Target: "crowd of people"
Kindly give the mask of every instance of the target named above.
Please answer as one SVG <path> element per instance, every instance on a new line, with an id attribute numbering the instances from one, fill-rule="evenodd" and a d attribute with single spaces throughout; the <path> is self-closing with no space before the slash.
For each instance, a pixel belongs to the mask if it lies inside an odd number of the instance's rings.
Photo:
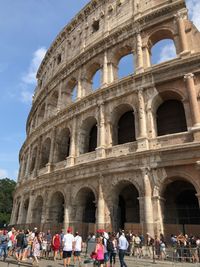
<path id="1" fill-rule="evenodd" d="M 132 257 L 142 258 L 147 257 L 153 259 L 165 260 L 168 257 L 167 252 L 169 247 L 173 253 L 173 258 L 179 261 L 196 262 L 200 262 L 200 238 L 192 235 L 191 236 L 180 234 L 176 236 L 172 234 L 167 243 L 163 234 L 152 236 L 147 232 L 144 237 L 142 234 L 136 234 L 131 231 L 126 232 L 121 230 L 117 233 L 107 233 L 104 229 L 99 229 L 96 234 L 90 234 L 84 244 L 82 238 L 78 232 L 72 233 L 72 228 L 69 227 L 65 233 L 63 229 L 60 233 L 51 234 L 50 229 L 46 233 L 40 232 L 35 227 L 33 231 L 29 230 L 17 230 L 13 227 L 10 231 L 4 230 L 0 230 L 0 257 L 4 262 L 7 257 L 14 257 L 18 263 L 31 259 L 33 265 L 39 265 L 39 261 L 42 257 L 44 259 L 63 260 L 64 267 L 69 267 L 72 257 L 74 264 L 82 265 L 81 251 L 85 250 L 85 255 L 89 254 L 91 258 L 98 267 L 110 267 L 115 266 L 117 254 L 118 255 L 120 264 L 121 267 L 128 267 L 124 259 L 125 255 Z"/>

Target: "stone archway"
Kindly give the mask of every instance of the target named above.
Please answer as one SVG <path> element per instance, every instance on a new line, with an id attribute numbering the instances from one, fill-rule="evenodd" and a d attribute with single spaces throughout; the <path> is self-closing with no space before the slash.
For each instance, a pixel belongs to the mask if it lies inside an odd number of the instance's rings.
<path id="1" fill-rule="evenodd" d="M 22 215 L 21 223 L 24 224 L 26 223 L 27 216 L 29 205 L 29 199 L 26 199 L 23 204 L 23 208 Z"/>
<path id="2" fill-rule="evenodd" d="M 76 197 L 76 208 L 77 206 L 76 213 L 76 221 L 78 222 L 91 223 L 95 223 L 96 221 L 96 204 L 95 195 L 93 191 L 89 188 L 87 187 L 83 187 L 78 193 Z"/>
<path id="3" fill-rule="evenodd" d="M 200 212 L 198 200 L 196 194 L 196 190 L 192 183 L 180 178 L 178 178 L 167 184 L 163 190 L 162 196 L 164 200 L 163 210 L 164 220 L 164 226 L 166 235 L 170 235 L 169 231 L 173 232 L 175 231 L 191 233 L 196 234 L 197 229 L 196 228 L 200 223 Z"/>
<path id="4" fill-rule="evenodd" d="M 63 223 L 64 221 L 64 208 L 65 200 L 63 194 L 61 192 L 57 191 L 52 196 L 49 205 L 49 222 L 52 223 Z"/>
<path id="5" fill-rule="evenodd" d="M 35 201 L 33 206 L 32 213 L 32 223 L 35 224 L 41 224 L 42 214 L 43 204 L 43 200 L 42 196 L 38 196 Z"/>
<path id="6" fill-rule="evenodd" d="M 116 211 L 116 217 L 118 218 L 112 218 L 116 220 L 114 227 L 117 231 L 119 228 L 124 229 L 126 226 L 126 224 L 139 224 L 140 222 L 140 216 L 139 197 L 139 193 L 136 187 L 130 182 L 126 181 L 121 181 L 115 188 L 113 194 L 114 192 L 114 204 Z"/>

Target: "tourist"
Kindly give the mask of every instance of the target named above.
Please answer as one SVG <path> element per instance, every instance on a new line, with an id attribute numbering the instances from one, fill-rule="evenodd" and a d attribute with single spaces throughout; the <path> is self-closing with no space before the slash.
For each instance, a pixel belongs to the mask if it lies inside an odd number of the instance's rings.
<path id="1" fill-rule="evenodd" d="M 117 240 L 115 234 L 113 233 L 110 238 L 113 245 L 113 248 L 111 252 L 110 253 L 110 266 L 112 266 L 110 267 L 115 266 L 116 261 L 117 249 Z"/>
<path id="2" fill-rule="evenodd" d="M 24 240 L 25 234 L 24 236 L 24 231 L 20 229 L 18 233 L 17 231 L 16 240 L 16 253 L 15 253 L 17 261 L 18 261 L 19 264 L 21 260 L 22 260 L 24 247 Z"/>
<path id="3" fill-rule="evenodd" d="M 51 251 L 51 247 L 52 239 L 51 231 L 49 230 L 47 230 L 47 233 L 45 239 L 46 237 L 47 243 L 46 258 L 49 259 L 49 255 Z"/>
<path id="4" fill-rule="evenodd" d="M 33 241 L 33 245 L 32 249 L 33 253 L 33 265 L 35 264 L 37 266 L 39 265 L 39 261 L 41 249 L 41 244 L 42 242 L 40 236 L 38 232 L 35 232 L 35 236 Z"/>
<path id="5" fill-rule="evenodd" d="M 70 226 L 67 230 L 67 234 L 64 235 L 63 240 L 63 259 L 64 267 L 69 267 L 71 258 L 72 252 L 74 248 L 74 236 L 72 234 L 72 229 Z"/>
<path id="6" fill-rule="evenodd" d="M 63 245 L 61 244 L 63 244 L 64 230 L 63 228 L 60 233 L 60 259 L 64 258 L 63 257 Z"/>
<path id="7" fill-rule="evenodd" d="M 60 236 L 57 232 L 53 237 L 52 242 L 52 247 L 54 255 L 54 260 L 55 262 L 57 258 L 57 254 L 60 249 Z"/>
<path id="8" fill-rule="evenodd" d="M 80 255 L 81 257 L 82 245 L 83 245 L 82 241 L 82 237 L 80 236 L 78 232 L 75 233 L 74 244 L 74 262 L 75 266 L 76 264 L 77 259 L 80 267 L 81 263 L 81 259 Z"/>
<path id="9" fill-rule="evenodd" d="M 96 254 L 96 260 L 98 263 L 98 267 L 103 267 L 104 263 L 104 246 L 102 241 L 102 237 L 97 237 L 96 240 L 95 252 Z"/>
<path id="10" fill-rule="evenodd" d="M 2 256 L 2 252 L 3 254 L 3 261 L 5 261 L 7 256 L 7 250 L 9 238 L 7 232 L 7 230 L 2 230 L 4 231 L 0 231 L 0 259 Z"/>
<path id="11" fill-rule="evenodd" d="M 128 248 L 129 244 L 126 238 L 125 237 L 124 233 L 122 230 L 119 234 L 119 242 L 118 240 L 119 244 L 118 242 L 119 253 L 120 267 L 127 267 L 127 265 L 124 260 L 124 257 Z"/>

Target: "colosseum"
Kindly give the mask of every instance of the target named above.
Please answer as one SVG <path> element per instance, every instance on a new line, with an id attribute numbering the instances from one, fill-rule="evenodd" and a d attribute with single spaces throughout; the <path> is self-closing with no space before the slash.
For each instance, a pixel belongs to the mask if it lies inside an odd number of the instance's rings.
<path id="1" fill-rule="evenodd" d="M 149 232 L 153 234 L 162 232 L 166 234 L 181 232 L 195 233 L 200 230 L 200 91 L 200 34 L 194 25 L 188 18 L 188 11 L 184 0 L 91 0 L 58 35 L 48 50 L 37 72 L 37 87 L 34 94 L 32 107 L 27 120 L 27 137 L 20 151 L 19 159 L 20 163 L 19 177 L 14 195 L 13 209 L 10 224 L 20 227 L 31 227 L 36 226 L 43 230 L 50 229 L 54 231 L 71 226 L 85 235 L 100 228 L 116 231 L 120 228 L 144 233 Z M 175 57 L 156 64 L 152 62 L 155 44 L 167 39 L 174 45 Z M 127 68 L 121 67 L 122 59 L 132 57 L 131 73 L 120 75 Z"/>

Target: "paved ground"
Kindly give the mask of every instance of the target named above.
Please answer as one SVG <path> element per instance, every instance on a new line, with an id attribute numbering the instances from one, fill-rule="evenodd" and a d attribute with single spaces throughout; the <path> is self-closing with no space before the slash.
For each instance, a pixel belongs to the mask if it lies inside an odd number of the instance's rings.
<path id="1" fill-rule="evenodd" d="M 127 264 L 128 267 L 153 267 L 151 266 L 158 267 L 200 267 L 200 263 L 185 263 L 187 262 L 181 263 L 166 261 L 157 261 L 153 264 L 152 260 L 144 259 L 138 259 L 131 257 L 126 257 L 125 260 Z M 4 262 L 0 261 L 0 267 L 15 267 L 13 266 L 22 267 L 28 267 L 32 266 L 32 264 L 31 260 L 18 264 L 17 261 L 11 258 L 9 258 Z M 40 267 L 62 267 L 64 263 L 60 260 L 59 260 L 55 262 L 51 260 L 44 260 L 42 259 L 39 264 Z M 82 267 L 93 267 L 93 264 L 82 264 Z M 115 267 L 120 267 L 119 262 L 117 258 L 117 263 Z M 71 264 L 71 267 L 75 267 L 75 265 Z"/>

